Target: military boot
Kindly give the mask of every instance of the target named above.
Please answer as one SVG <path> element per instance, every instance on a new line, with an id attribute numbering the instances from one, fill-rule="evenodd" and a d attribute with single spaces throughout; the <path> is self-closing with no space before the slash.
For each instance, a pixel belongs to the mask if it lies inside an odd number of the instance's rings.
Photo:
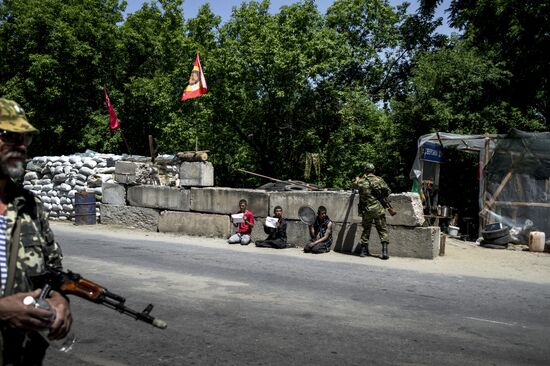
<path id="1" fill-rule="evenodd" d="M 370 253 L 368 248 L 368 244 L 362 244 L 361 246 L 361 250 L 359 256 L 361 257 L 365 257 L 370 256 Z"/>
<path id="2" fill-rule="evenodd" d="M 385 260 L 389 259 L 388 252 L 388 244 L 387 242 L 383 242 L 382 245 L 382 254 L 380 258 L 384 260 Z"/>

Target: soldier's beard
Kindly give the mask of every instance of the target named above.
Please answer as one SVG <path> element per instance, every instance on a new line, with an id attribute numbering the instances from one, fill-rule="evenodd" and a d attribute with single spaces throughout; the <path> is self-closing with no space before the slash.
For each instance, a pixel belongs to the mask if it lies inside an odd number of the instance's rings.
<path id="1" fill-rule="evenodd" d="M 5 178 L 9 177 L 13 179 L 19 177 L 24 174 L 25 170 L 24 165 L 25 158 L 25 154 L 21 152 L 17 151 L 9 152 L 2 157 L 0 161 L 0 177 Z"/>

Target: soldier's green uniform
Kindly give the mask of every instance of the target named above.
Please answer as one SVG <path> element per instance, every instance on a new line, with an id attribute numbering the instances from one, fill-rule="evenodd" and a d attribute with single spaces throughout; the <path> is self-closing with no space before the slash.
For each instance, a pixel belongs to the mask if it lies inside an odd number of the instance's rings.
<path id="1" fill-rule="evenodd" d="M 11 179 L 3 176 L 6 181 L 2 194 L 6 209 L 4 216 L 6 228 L 5 235 L 6 263 L 8 267 L 6 289 L 0 287 L 0 296 L 4 297 L 16 293 L 32 291 L 35 287 L 32 282 L 32 276 L 43 274 L 47 265 L 61 268 L 62 254 L 59 246 L 55 240 L 40 202 L 33 194 L 14 183 Z M 0 365 L 41 365 L 48 344 L 37 332 L 31 332 L 26 335 L 18 330 L 9 326 L 7 322 L 1 321 L 0 326 Z M 15 102 L 0 98 L 0 130 L 18 133 L 28 133 L 37 131 L 33 126 L 29 124 L 21 107 Z M 9 261 L 12 257 L 11 252 L 17 255 L 15 262 Z"/>
<path id="2" fill-rule="evenodd" d="M 61 268 L 62 253 L 59 246 L 55 240 L 39 200 L 34 197 L 32 193 L 21 188 L 11 181 L 8 181 L 5 191 L 9 198 L 9 202 L 6 215 L 7 226 L 6 233 L 6 252 L 9 254 L 13 245 L 18 245 L 18 255 L 14 275 L 13 290 L 2 291 L 2 296 L 7 295 L 5 292 L 17 293 L 31 291 L 35 289 L 31 281 L 32 276 L 41 274 L 45 271 L 46 265 Z M 25 344 L 25 335 L 1 323 L 2 329 L 2 352 L 4 364 L 40 364 L 48 344 L 37 334 L 31 334 Z M 15 244 L 13 236 L 15 223 L 19 218 L 20 234 L 19 242 Z M 24 362 L 19 361 L 22 355 L 26 357 Z M 32 360 L 27 359 L 32 356 Z"/>
<path id="3" fill-rule="evenodd" d="M 359 213 L 362 217 L 362 223 L 363 231 L 361 237 L 362 256 L 369 255 L 368 246 L 372 224 L 374 224 L 378 232 L 383 248 L 383 259 L 387 259 L 387 246 L 389 243 L 389 239 L 384 208 L 377 197 L 387 197 L 392 192 L 383 179 L 374 175 L 374 166 L 367 163 L 366 172 L 359 180 L 356 185 L 359 191 L 359 202 L 358 207 Z"/>

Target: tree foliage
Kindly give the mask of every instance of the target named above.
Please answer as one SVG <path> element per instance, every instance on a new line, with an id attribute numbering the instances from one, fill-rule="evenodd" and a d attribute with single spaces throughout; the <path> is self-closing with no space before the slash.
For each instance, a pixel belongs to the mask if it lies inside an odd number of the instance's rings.
<path id="1" fill-rule="evenodd" d="M 482 55 L 497 64 L 504 70 L 509 72 L 509 84 L 498 91 L 498 97 L 530 118 L 538 119 L 547 129 L 549 121 L 548 103 L 550 88 L 550 73 L 548 66 L 550 43 L 550 5 L 549 1 L 517 0 L 485 0 L 481 1 L 461 0 L 452 0 L 449 7 L 451 24 L 464 31 L 463 38 L 468 47 L 474 48 Z M 422 8 L 425 13 L 431 13 L 442 0 L 423 0 Z"/>
<path id="2" fill-rule="evenodd" d="M 322 170 L 308 179 L 326 186 L 346 188 L 368 160 L 374 163 L 396 191 L 409 188 L 408 173 L 419 135 L 434 131 L 465 133 L 507 132 L 512 126 L 532 131 L 547 128 L 548 72 L 548 3 L 515 0 L 451 1 L 451 21 L 464 32 L 451 40 L 435 31 L 441 20 L 432 17 L 439 0 L 422 1 L 422 12 L 410 15 L 406 4 L 393 8 L 387 0 L 335 0 L 325 15 L 319 12 L 314 0 L 302 0 L 271 13 L 269 0 L 243 2 L 224 23 L 206 4 L 194 18 L 185 19 L 181 0 L 146 1 L 138 11 L 124 18 L 125 2 L 114 0 L 7 0 L 0 2 L 0 95 L 18 100 L 41 132 L 32 148 L 31 155 L 67 154 L 86 149 L 117 153 L 128 152 L 124 138 L 133 154 L 149 155 L 148 134 L 155 137 L 157 153 L 173 154 L 182 150 L 208 149 L 216 170 L 216 184 L 253 187 L 265 182 L 237 170 L 244 169 L 281 179 L 304 179 L 306 157 L 317 154 Z M 198 50 L 210 93 L 195 99 L 179 102 Z M 102 88 L 108 88 L 123 129 L 110 134 Z"/>

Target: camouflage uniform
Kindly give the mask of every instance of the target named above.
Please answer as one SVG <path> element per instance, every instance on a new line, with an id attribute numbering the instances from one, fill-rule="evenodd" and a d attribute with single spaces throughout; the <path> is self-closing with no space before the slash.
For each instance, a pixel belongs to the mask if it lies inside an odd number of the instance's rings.
<path id="1" fill-rule="evenodd" d="M 15 265 L 8 269 L 8 276 L 5 289 L 0 290 L 0 296 L 5 297 L 16 293 L 27 292 L 36 288 L 32 281 L 32 276 L 43 274 L 47 265 L 60 268 L 62 257 L 60 249 L 53 236 L 39 200 L 34 197 L 32 193 L 21 188 L 5 175 L 0 176 L 6 183 L 2 190 L 3 200 L 6 205 L 5 219 L 6 223 L 5 237 L 7 266 L 11 266 L 10 259 L 12 249 L 16 252 Z M 6 322 L 0 322 L 0 365 L 41 365 L 48 343 L 36 332 L 30 332 L 26 335 L 18 330 L 9 326 Z M 28 146 L 30 142 L 29 135 L 39 131 L 29 123 L 23 110 L 19 104 L 10 100 L 0 98 L 0 129 L 2 133 L 0 146 L 3 154 L 17 144 L 24 144 Z M 19 230 L 19 240 L 14 239 L 15 232 Z M 9 138 L 3 133 L 11 133 L 11 140 L 3 140 Z M 21 134 L 19 139 L 13 139 L 13 134 Z"/>
<path id="2" fill-rule="evenodd" d="M 361 237 L 361 246 L 368 246 L 372 223 L 374 223 L 382 243 L 389 243 L 389 239 L 384 208 L 373 192 L 380 194 L 385 197 L 389 196 L 391 191 L 383 179 L 372 174 L 365 174 L 360 179 L 357 184 L 359 192 L 359 213 L 362 217 L 362 223 L 363 231 Z"/>
<path id="3" fill-rule="evenodd" d="M 18 245 L 19 249 L 14 278 L 14 283 L 12 293 L 31 291 L 35 289 L 31 280 L 32 276 L 42 274 L 46 265 L 61 268 L 62 253 L 59 246 L 55 240 L 39 200 L 30 192 L 23 189 L 9 179 L 4 190 L 8 198 L 8 203 L 6 215 L 7 226 L 6 233 L 6 252 L 8 256 L 13 245 Z M 2 349 L 0 364 L 5 365 L 40 365 L 48 344 L 36 333 L 31 333 L 25 344 L 25 335 L 12 328 L 8 327 L 5 323 L 0 323 L 2 336 L 0 342 Z M 18 218 L 20 222 L 20 238 L 18 243 L 13 243 L 14 225 Z M 21 357 L 26 357 L 22 362 Z M 2 296 L 6 295 L 3 290 Z"/>

